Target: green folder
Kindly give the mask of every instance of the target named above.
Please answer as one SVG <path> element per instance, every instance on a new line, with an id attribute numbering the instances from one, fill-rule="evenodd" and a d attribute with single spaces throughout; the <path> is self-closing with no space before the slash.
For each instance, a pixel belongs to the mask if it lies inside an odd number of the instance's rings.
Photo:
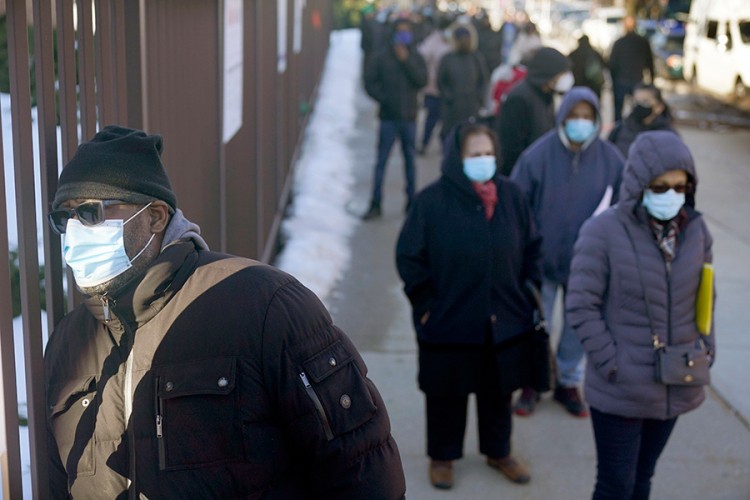
<path id="1" fill-rule="evenodd" d="M 704 335 L 708 335 L 711 333 L 713 312 L 714 286 L 714 269 L 712 263 L 704 263 L 702 270 L 700 283 L 696 299 L 696 323 L 699 332 Z"/>

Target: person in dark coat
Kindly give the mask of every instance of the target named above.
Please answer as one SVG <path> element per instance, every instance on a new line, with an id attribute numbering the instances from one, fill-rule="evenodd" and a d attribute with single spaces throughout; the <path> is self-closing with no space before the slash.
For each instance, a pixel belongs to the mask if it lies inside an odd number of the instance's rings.
<path id="1" fill-rule="evenodd" d="M 608 140 L 614 144 L 626 158 L 629 149 L 638 134 L 645 131 L 654 130 L 668 130 L 676 133 L 673 127 L 671 112 L 668 105 L 664 100 L 661 92 L 655 85 L 640 83 L 635 86 L 633 93 L 634 104 L 629 115 L 623 120 L 617 123 L 608 136 Z"/>
<path id="2" fill-rule="evenodd" d="M 554 94 L 567 92 L 573 85 L 573 77 L 570 71 L 571 65 L 570 60 L 554 48 L 542 47 L 536 51 L 528 63 L 526 78 L 509 91 L 498 118 L 498 135 L 500 139 L 502 162 L 501 173 L 508 176 L 521 153 L 537 139 L 555 127 L 554 106 Z"/>
<path id="3" fill-rule="evenodd" d="M 416 151 L 416 119 L 418 106 L 417 99 L 419 90 L 427 84 L 428 73 L 425 61 L 414 45 L 414 41 L 410 21 L 406 19 L 397 19 L 394 24 L 394 31 L 390 43 L 375 54 L 366 69 L 364 78 L 366 91 L 380 106 L 379 113 L 380 123 L 377 150 L 377 158 L 374 170 L 372 193 L 369 208 L 362 218 L 368 220 L 381 216 L 382 188 L 389 156 L 396 139 L 400 141 L 404 160 L 406 205 L 407 211 L 413 199 L 416 187 L 415 157 Z"/>
<path id="4" fill-rule="evenodd" d="M 497 469 L 513 482 L 524 483 L 530 480 L 528 470 L 511 456 L 511 392 L 527 382 L 529 353 L 526 349 L 529 331 L 533 328 L 535 306 L 526 289 L 528 282 L 538 286 L 541 278 L 539 266 L 540 242 L 528 204 L 518 187 L 497 172 L 495 136 L 486 126 L 466 124 L 456 128 L 447 140 L 441 178 L 419 193 L 400 233 L 396 248 L 396 265 L 412 308 L 412 316 L 419 346 L 419 386 L 426 398 L 427 442 L 431 482 L 436 488 L 450 488 L 453 483 L 452 462 L 462 457 L 468 395 L 475 392 L 477 399 L 480 453 L 486 455 L 488 465 Z"/>
<path id="5" fill-rule="evenodd" d="M 477 43 L 476 31 L 472 25 L 458 25 L 453 31 L 455 50 L 443 56 L 438 67 L 437 82 L 441 100 L 441 117 L 442 125 L 440 138 L 443 142 L 453 127 L 472 117 L 476 117 L 483 105 L 489 77 L 483 57 L 476 51 Z"/>
<path id="6" fill-rule="evenodd" d="M 557 115 L 557 126 L 534 143 L 521 155 L 511 176 L 528 198 L 542 239 L 543 267 L 543 282 L 542 293 L 546 317 L 552 318 L 558 292 L 562 292 L 564 301 L 574 245 L 581 225 L 593 214 L 606 208 L 616 197 L 621 181 L 624 159 L 612 144 L 599 138 L 602 123 L 597 96 L 588 87 L 574 87 L 564 97 Z M 556 356 L 558 373 L 554 399 L 562 404 L 570 414 L 579 417 L 589 416 L 577 389 L 583 378 L 583 350 L 578 339 L 564 317 Z M 530 388 L 524 388 L 515 408 L 516 413 L 524 416 L 532 413 L 539 395 Z"/>
<path id="7" fill-rule="evenodd" d="M 623 20 L 625 35 L 615 41 L 609 59 L 609 67 L 613 85 L 614 109 L 614 117 L 615 121 L 621 120 L 624 101 L 625 97 L 632 94 L 635 85 L 644 80 L 644 72 L 648 73 L 649 82 L 653 82 L 655 74 L 654 69 L 653 55 L 649 41 L 644 37 L 635 32 L 636 20 L 634 16 L 626 16 Z"/>
<path id="8" fill-rule="evenodd" d="M 502 46 L 503 38 L 501 33 L 493 29 L 489 17 L 486 12 L 482 11 L 474 17 L 474 25 L 477 31 L 477 51 L 483 57 L 488 74 L 491 74 L 493 70 L 502 63 Z"/>
<path id="9" fill-rule="evenodd" d="M 395 499 L 405 497 L 405 479 L 383 399 L 366 375 L 368 369 L 348 337 L 332 323 L 329 314 L 314 294 L 286 273 L 252 260 L 209 251 L 198 227 L 183 216 L 161 160 L 162 137 L 110 125 L 83 144 L 62 171 L 48 219 L 54 231 L 64 234 L 64 258 L 85 299 L 58 323 L 46 346 L 45 365 L 49 454 L 48 475 L 50 498 L 204 498 Z"/>
<path id="10" fill-rule="evenodd" d="M 698 407 L 706 396 L 702 385 L 665 385 L 655 380 L 655 348 L 661 343 L 677 346 L 693 346 L 706 352 L 712 363 L 715 358 L 716 341 L 713 327 L 705 336 L 700 334 L 696 322 L 696 299 L 704 263 L 712 263 L 712 238 L 703 216 L 695 208 L 695 194 L 698 180 L 692 155 L 679 136 L 669 131 L 647 131 L 638 135 L 630 151 L 617 205 L 584 223 L 575 246 L 566 302 L 567 317 L 581 341 L 588 360 L 585 381 L 585 395 L 590 404 L 597 456 L 597 477 L 593 498 L 621 499 L 648 498 L 655 467 L 679 416 Z"/>
<path id="11" fill-rule="evenodd" d="M 575 82 L 575 86 L 584 86 L 589 88 L 594 91 L 598 98 L 601 98 L 601 89 L 605 82 L 604 75 L 604 70 L 606 66 L 603 57 L 591 45 L 587 35 L 583 35 L 579 39 L 577 48 L 572 51 L 568 56 L 572 64 L 572 70 Z"/>

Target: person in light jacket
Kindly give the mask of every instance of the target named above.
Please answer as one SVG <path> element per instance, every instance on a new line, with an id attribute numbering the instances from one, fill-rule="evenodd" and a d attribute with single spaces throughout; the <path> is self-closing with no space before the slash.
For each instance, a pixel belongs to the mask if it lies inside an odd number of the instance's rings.
<path id="1" fill-rule="evenodd" d="M 465 124 L 455 129 L 447 140 L 441 178 L 419 193 L 401 231 L 396 248 L 396 264 L 411 306 L 419 348 L 419 386 L 426 396 L 427 450 L 431 483 L 437 488 L 447 489 L 453 486 L 453 461 L 462 457 L 468 395 L 476 393 L 480 452 L 486 456 L 487 463 L 515 483 L 529 483 L 530 473 L 511 455 L 511 393 L 526 382 L 531 353 L 527 348 L 534 322 L 535 301 L 527 294 L 527 281 L 539 286 L 541 278 L 539 266 L 540 243 L 529 207 L 520 189 L 497 172 L 496 141 L 491 130 L 483 126 Z"/>
<path id="2" fill-rule="evenodd" d="M 590 405 L 597 452 L 597 477 L 593 499 L 648 499 L 656 463 L 673 429 L 678 416 L 694 409 L 701 404 L 705 396 L 703 386 L 664 385 L 655 380 L 655 341 L 675 345 L 703 347 L 713 361 L 715 350 L 714 331 L 703 337 L 697 330 L 695 305 L 703 264 L 712 261 L 712 239 L 703 217 L 695 208 L 697 177 L 693 159 L 687 147 L 675 133 L 667 131 L 651 131 L 640 133 L 632 146 L 623 177 L 618 204 L 585 223 L 575 246 L 566 304 L 567 318 L 581 341 L 588 360 L 585 379 L 585 395 Z"/>

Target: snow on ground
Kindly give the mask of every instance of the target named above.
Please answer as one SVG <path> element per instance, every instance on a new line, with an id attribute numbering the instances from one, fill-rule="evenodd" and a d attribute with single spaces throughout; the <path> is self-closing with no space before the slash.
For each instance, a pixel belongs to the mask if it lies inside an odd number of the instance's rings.
<path id="1" fill-rule="evenodd" d="M 350 262 L 349 238 L 359 220 L 345 209 L 352 195 L 354 157 L 348 142 L 354 130 L 356 117 L 355 100 L 361 62 L 359 30 L 345 30 L 332 32 L 330 46 L 312 115 L 307 127 L 299 161 L 295 167 L 292 206 L 281 228 L 287 243 L 274 264 L 293 275 L 325 301 L 335 282 L 340 278 Z"/>

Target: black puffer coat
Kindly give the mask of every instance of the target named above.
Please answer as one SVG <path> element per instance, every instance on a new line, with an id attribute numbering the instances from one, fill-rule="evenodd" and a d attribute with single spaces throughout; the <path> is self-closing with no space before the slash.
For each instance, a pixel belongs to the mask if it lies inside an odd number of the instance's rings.
<path id="1" fill-rule="evenodd" d="M 292 277 L 273 268 L 248 260 L 196 249 L 192 242 L 182 241 L 167 246 L 142 278 L 113 298 L 91 298 L 65 317 L 50 338 L 45 354 L 50 452 L 50 484 L 53 498 L 142 498 L 217 499 L 240 498 L 403 498 L 405 482 L 397 447 L 390 435 L 390 425 L 382 398 L 367 377 L 365 364 L 347 337 L 331 323 L 330 317 L 316 297 Z"/>

